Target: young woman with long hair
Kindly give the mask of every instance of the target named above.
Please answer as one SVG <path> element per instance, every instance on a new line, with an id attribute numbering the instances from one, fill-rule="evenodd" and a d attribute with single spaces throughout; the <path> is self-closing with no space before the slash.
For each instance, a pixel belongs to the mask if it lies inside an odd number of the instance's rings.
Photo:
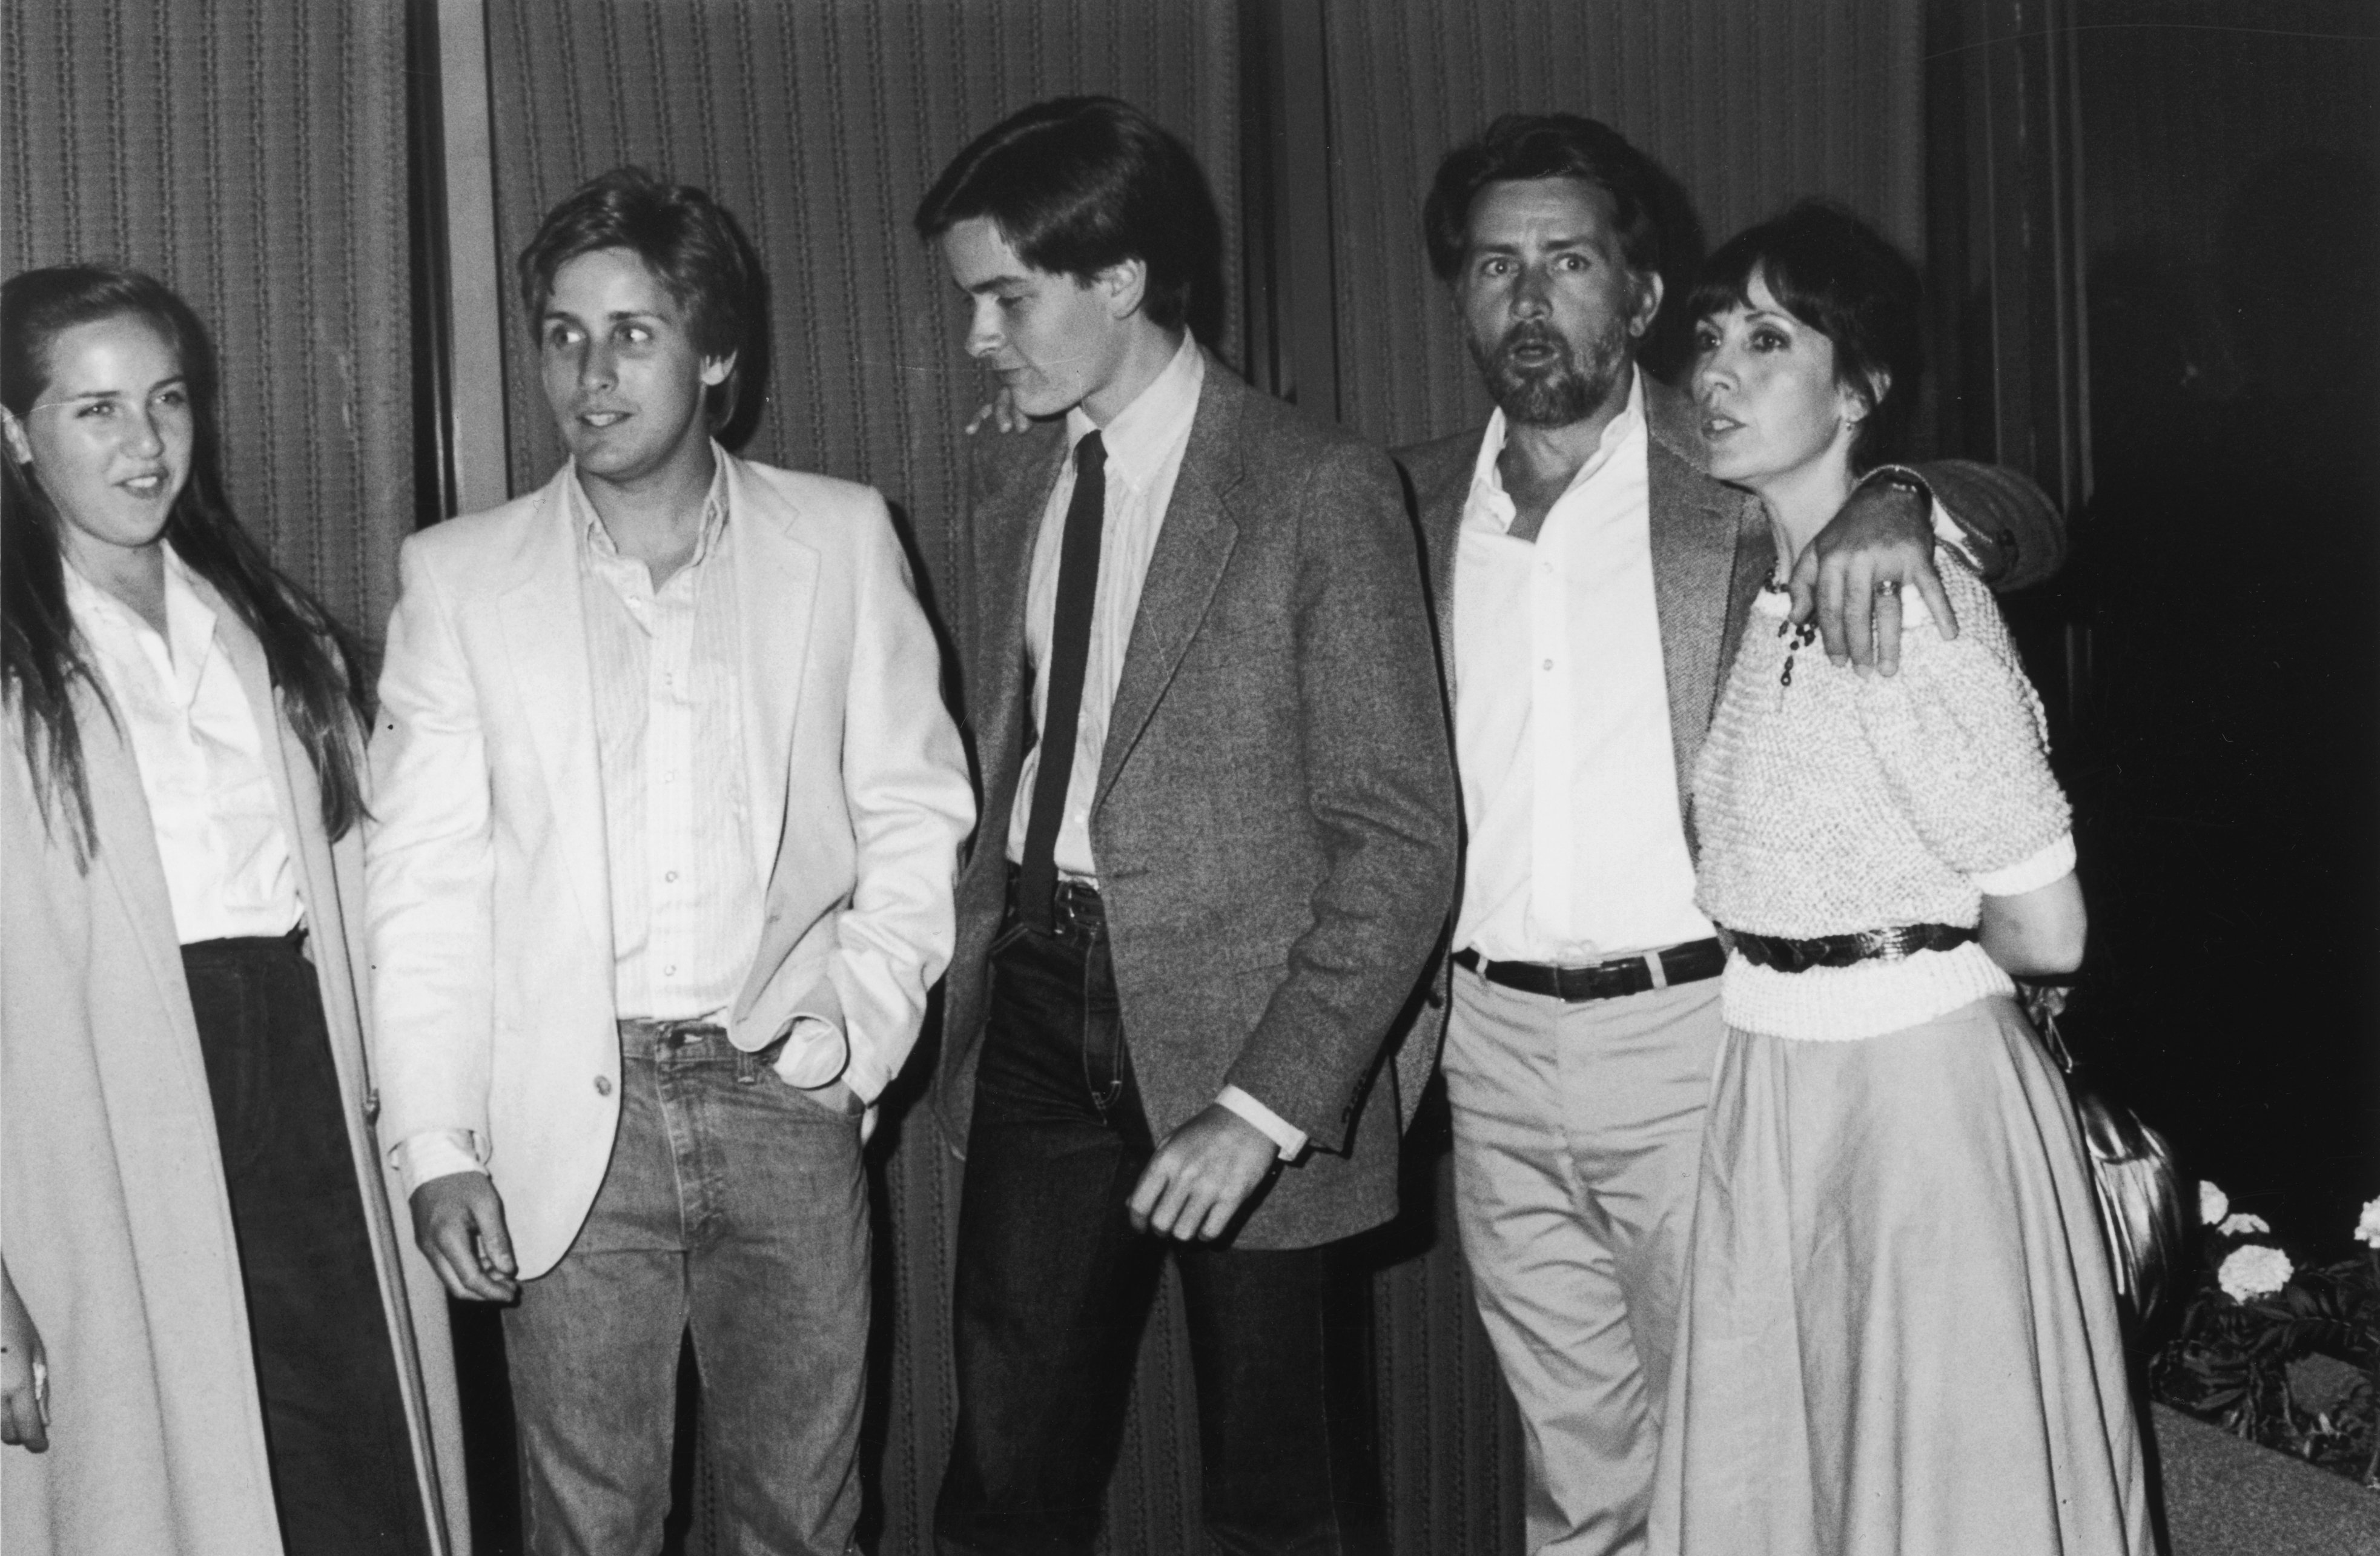
<path id="1" fill-rule="evenodd" d="M 365 665 L 353 636 L 273 567 L 226 504 L 212 417 L 215 380 L 205 334 L 185 302 L 153 278 L 123 269 L 81 265 L 22 273 L 0 289 L 0 1440 L 29 1451 L 0 1453 L 0 1541 L 13 1553 L 197 1550 L 413 1553 L 445 1549 L 448 1517 L 435 1469 L 455 1451 L 451 1363 L 437 1284 L 392 1230 L 361 1042 L 360 866 Z"/>

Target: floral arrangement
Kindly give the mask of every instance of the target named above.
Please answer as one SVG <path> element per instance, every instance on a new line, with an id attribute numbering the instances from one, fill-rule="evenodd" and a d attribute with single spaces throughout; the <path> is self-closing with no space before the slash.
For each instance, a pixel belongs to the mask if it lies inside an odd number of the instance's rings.
<path id="1" fill-rule="evenodd" d="M 2149 1362 L 2150 1391 L 2159 1399 L 2240 1435 L 2380 1489 L 2380 1197 L 2365 1204 L 2353 1234 L 2362 1253 L 2327 1265 L 2301 1264 L 2270 1240 L 2270 1225 L 2254 1214 L 2234 1213 L 2218 1185 L 2201 1182 L 2199 1191 L 2205 1267 L 2171 1334 Z"/>

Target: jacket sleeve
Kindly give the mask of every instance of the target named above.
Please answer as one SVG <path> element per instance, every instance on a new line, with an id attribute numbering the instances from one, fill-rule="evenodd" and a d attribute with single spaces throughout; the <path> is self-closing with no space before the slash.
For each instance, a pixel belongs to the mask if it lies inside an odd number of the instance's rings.
<path id="1" fill-rule="evenodd" d="M 872 505 L 864 521 L 843 738 L 843 777 L 856 854 L 853 899 L 836 917 L 825 978 L 802 992 L 782 1017 L 762 1014 L 764 1025 L 808 1015 L 841 1027 L 850 1051 L 844 1080 L 863 1101 L 872 1102 L 898 1074 L 919 1034 L 928 990 L 949 963 L 954 934 L 953 893 L 959 847 L 975 821 L 972 789 L 957 731 L 942 699 L 940 652 L 882 501 L 871 493 Z"/>
<path id="2" fill-rule="evenodd" d="M 1427 605 L 1401 486 L 1384 456 L 1362 444 L 1336 444 L 1308 475 L 1298 503 L 1300 532 L 1296 635 L 1306 802 L 1322 833 L 1328 867 L 1312 898 L 1311 924 L 1291 947 L 1286 974 L 1225 1077 L 1327 1150 L 1345 1149 L 1359 1102 L 1390 1027 L 1420 978 L 1451 902 L 1456 871 L 1457 799 Z"/>
<path id="3" fill-rule="evenodd" d="M 372 1063 L 382 1097 L 381 1138 L 392 1148 L 429 1129 L 468 1130 L 483 1156 L 487 1147 L 493 993 L 492 909 L 494 870 L 489 772 L 477 693 L 455 627 L 455 610 L 417 536 L 400 553 L 400 595 L 391 620 L 379 687 L 379 710 L 369 754 L 373 810 L 366 827 L 366 940 L 370 964 Z"/>
<path id="4" fill-rule="evenodd" d="M 2062 568 L 2068 550 L 2063 517 L 2046 493 L 2029 478 L 2009 468 L 1961 460 L 1938 460 L 1912 467 L 1932 489 L 1940 506 L 1964 532 L 1983 578 L 1997 591 L 2007 592 L 2046 580 Z"/>

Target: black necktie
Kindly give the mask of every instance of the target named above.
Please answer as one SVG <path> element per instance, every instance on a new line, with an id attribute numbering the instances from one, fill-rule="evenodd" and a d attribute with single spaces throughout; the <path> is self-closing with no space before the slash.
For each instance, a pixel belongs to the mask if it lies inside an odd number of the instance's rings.
<path id="1" fill-rule="evenodd" d="M 1104 515 L 1104 450 L 1099 433 L 1093 430 L 1075 445 L 1075 482 L 1064 521 L 1049 662 L 1043 668 L 1047 693 L 1037 774 L 1019 873 L 1019 910 L 1026 922 L 1042 930 L 1050 928 L 1057 873 L 1053 850 L 1064 812 L 1076 745 L 1078 722 L 1093 621 Z"/>

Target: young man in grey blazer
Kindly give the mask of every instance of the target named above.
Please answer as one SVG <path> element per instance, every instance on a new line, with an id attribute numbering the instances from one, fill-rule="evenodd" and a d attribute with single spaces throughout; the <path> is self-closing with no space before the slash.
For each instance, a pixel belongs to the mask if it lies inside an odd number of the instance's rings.
<path id="1" fill-rule="evenodd" d="M 1199 1403 L 1208 1532 L 1229 1551 L 1375 1550 L 1384 1532 L 1365 1382 L 1367 1295 L 1341 1246 L 1395 1213 L 1397 1138 L 1427 1070 L 1382 1064 L 1383 1039 L 1421 977 L 1452 893 L 1456 799 L 1409 520 L 1386 455 L 1245 386 L 1184 328 L 1215 260 L 1217 224 L 1198 170 L 1180 143 L 1121 102 L 1075 98 L 1028 107 L 969 145 L 926 196 L 916 219 L 968 299 L 967 347 L 1038 427 L 978 442 L 956 637 L 985 819 L 962 870 L 937 1105 L 965 1163 L 954 1301 L 960 1418 L 935 1522 L 945 1552 L 1088 1551 L 1095 1541 L 1141 1328 L 1169 1246 L 1182 1272 Z"/>
<path id="2" fill-rule="evenodd" d="M 1752 599 L 1775 565 L 1769 525 L 1756 498 L 1710 479 L 1695 408 L 1633 363 L 1661 299 L 1661 173 L 1615 132 L 1591 119 L 1510 115 L 1445 159 L 1424 211 L 1431 255 L 1497 408 L 1488 425 L 1402 453 L 1417 501 L 1463 789 L 1467 849 L 1450 970 L 1407 1047 L 1434 1051 L 1440 1020 L 1455 1144 L 1457 1222 L 1485 1322 L 1527 1428 L 1527 1545 L 1532 1553 L 1641 1550 L 1712 1066 L 1723 1032 L 1717 989 L 1724 954 L 1696 906 L 1687 787 Z M 1805 557 L 1829 654 L 1896 663 L 1900 587 L 1917 588 L 1944 622 L 1928 489 L 1961 523 L 1949 534 L 2006 581 L 2053 567 L 2060 544 L 2056 514 L 2030 483 L 2004 470 L 1948 464 L 1878 471 Z"/>

